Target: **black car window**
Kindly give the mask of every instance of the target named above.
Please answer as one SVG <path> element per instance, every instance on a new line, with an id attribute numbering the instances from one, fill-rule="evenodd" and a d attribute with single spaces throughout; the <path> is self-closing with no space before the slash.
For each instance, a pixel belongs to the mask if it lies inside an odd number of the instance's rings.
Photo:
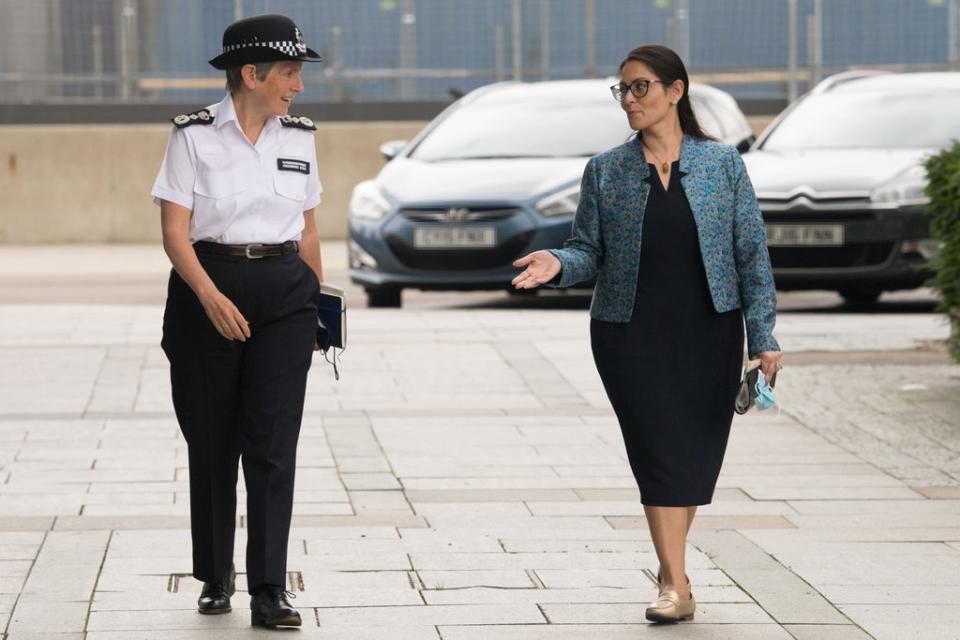
<path id="1" fill-rule="evenodd" d="M 779 151 L 831 148 L 938 148 L 949 144 L 951 139 L 960 138 L 960 93 L 932 92 L 920 92 L 884 94 L 879 92 L 826 94 L 809 96 L 795 106 L 761 144 L 762 150 Z"/>
<path id="2" fill-rule="evenodd" d="M 574 103 L 526 102 L 465 105 L 449 114 L 413 149 L 410 157 L 426 161 L 434 161 L 481 158 L 575 157 L 590 156 L 623 143 L 631 133 L 625 115 L 615 102 L 611 101 Z"/>

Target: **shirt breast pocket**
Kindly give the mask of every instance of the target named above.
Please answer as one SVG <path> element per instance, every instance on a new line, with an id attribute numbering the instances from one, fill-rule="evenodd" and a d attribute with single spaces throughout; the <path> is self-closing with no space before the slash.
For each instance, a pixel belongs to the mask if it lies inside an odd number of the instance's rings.
<path id="1" fill-rule="evenodd" d="M 198 195 L 217 200 L 229 197 L 244 191 L 247 187 L 239 167 L 230 166 L 230 155 L 222 152 L 206 153 L 202 152 L 198 154 L 199 164 L 193 191 Z"/>
<path id="2" fill-rule="evenodd" d="M 282 197 L 301 202 L 305 201 L 305 192 L 308 175 L 299 172 L 289 171 L 278 171 L 275 175 L 274 184 L 276 193 Z"/>

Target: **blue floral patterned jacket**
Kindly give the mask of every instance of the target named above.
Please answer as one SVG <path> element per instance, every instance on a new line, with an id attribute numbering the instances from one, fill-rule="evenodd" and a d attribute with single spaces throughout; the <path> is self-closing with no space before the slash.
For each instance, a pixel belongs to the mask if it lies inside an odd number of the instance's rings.
<path id="1" fill-rule="evenodd" d="M 780 349 L 772 334 L 775 322 L 776 292 L 765 237 L 764 224 L 754 191 L 739 153 L 729 145 L 685 136 L 681 147 L 679 168 L 685 175 L 680 178 L 695 219 L 701 252 L 714 308 L 719 312 L 743 308 L 750 358 L 763 351 Z M 626 143 L 591 158 L 584 171 L 578 209 L 574 220 L 572 235 L 563 248 L 551 252 L 561 261 L 562 271 L 557 282 L 551 286 L 564 287 L 597 278 L 590 316 L 601 321 L 628 322 L 633 312 L 640 260 L 642 226 L 650 185 L 644 179 L 651 175 L 641 145 L 635 138 Z"/>

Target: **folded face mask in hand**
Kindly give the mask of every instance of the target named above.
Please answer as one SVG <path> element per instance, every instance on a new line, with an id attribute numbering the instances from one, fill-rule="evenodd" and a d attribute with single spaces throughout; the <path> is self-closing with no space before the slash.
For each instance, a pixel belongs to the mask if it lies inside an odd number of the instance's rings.
<path id="1" fill-rule="evenodd" d="M 779 410 L 779 406 L 774 395 L 773 386 L 776 382 L 776 374 L 772 380 L 772 384 L 768 386 L 759 365 L 744 372 L 735 402 L 735 411 L 739 414 L 746 414 L 751 407 L 756 406 L 758 410 L 765 410 L 777 405 Z"/>
<path id="2" fill-rule="evenodd" d="M 767 385 L 762 371 L 758 373 L 755 389 L 756 396 L 754 401 L 758 409 L 762 411 L 774 407 L 777 403 L 773 388 Z"/>

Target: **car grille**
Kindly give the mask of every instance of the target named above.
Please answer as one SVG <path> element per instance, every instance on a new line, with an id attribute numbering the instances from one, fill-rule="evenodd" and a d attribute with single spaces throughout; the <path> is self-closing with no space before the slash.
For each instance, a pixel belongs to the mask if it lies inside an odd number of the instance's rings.
<path id="1" fill-rule="evenodd" d="M 876 266 L 886 262 L 895 244 L 886 242 L 876 243 L 855 243 L 837 247 L 769 247 L 769 254 L 774 269 L 783 269 L 794 268 L 805 269 L 828 268 L 850 268 Z"/>
<path id="2" fill-rule="evenodd" d="M 400 214 L 411 221 L 422 222 L 447 222 L 451 223 L 474 222 L 502 220 L 517 214 L 519 210 L 515 208 L 449 207 L 429 207 L 425 208 L 405 208 L 400 210 Z"/>
<path id="3" fill-rule="evenodd" d="M 798 223 L 802 224 L 823 223 L 866 222 L 877 220 L 876 213 L 868 211 L 804 211 L 800 214 L 794 211 L 785 212 L 763 210 L 763 217 L 766 223 Z"/>
<path id="4" fill-rule="evenodd" d="M 495 247 L 479 249 L 419 250 L 394 236 L 388 236 L 386 240 L 390 248 L 401 263 L 410 268 L 429 270 L 458 271 L 481 270 L 505 267 L 521 256 L 530 243 L 535 231 L 529 230 L 512 236 Z"/>
<path id="5" fill-rule="evenodd" d="M 769 252 L 772 265 L 776 269 L 836 269 L 869 267 L 883 265 L 888 259 L 896 244 L 892 241 L 867 241 L 859 242 L 847 240 L 843 246 L 770 246 Z M 763 211 L 764 221 L 769 224 L 789 223 L 794 224 L 829 224 L 860 225 L 873 223 L 878 220 L 877 214 L 868 210 L 855 209 L 849 210 L 816 210 L 806 209 L 801 211 Z"/>

